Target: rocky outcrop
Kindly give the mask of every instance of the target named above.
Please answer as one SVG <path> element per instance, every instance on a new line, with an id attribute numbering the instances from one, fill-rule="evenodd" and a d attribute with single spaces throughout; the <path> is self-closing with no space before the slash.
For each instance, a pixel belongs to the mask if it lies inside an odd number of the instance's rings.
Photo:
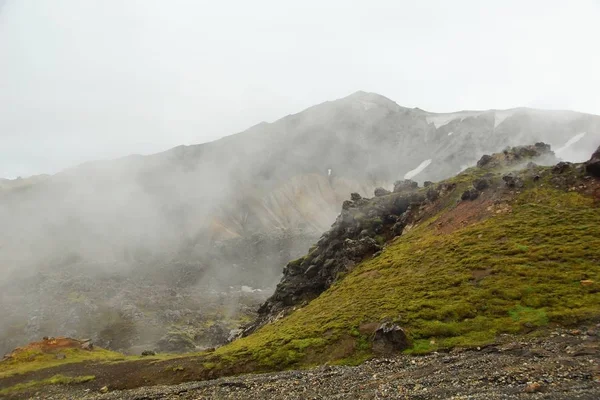
<path id="1" fill-rule="evenodd" d="M 539 142 L 533 145 L 509 147 L 505 148 L 502 152 L 491 155 L 483 155 L 477 163 L 477 167 L 488 169 L 494 168 L 500 166 L 514 166 L 528 161 L 534 158 L 540 160 L 541 163 L 546 164 L 554 164 L 558 161 L 550 145 L 542 142 Z"/>
<path id="2" fill-rule="evenodd" d="M 266 323 L 277 319 L 295 307 L 313 299 L 333 284 L 339 277 L 348 272 L 363 259 L 380 251 L 383 243 L 391 238 L 402 234 L 406 226 L 410 224 L 421 208 L 438 198 L 441 192 L 447 193 L 455 188 L 453 186 L 441 185 L 437 187 L 430 186 L 427 190 L 418 188 L 416 182 L 405 180 L 395 184 L 395 192 L 368 199 L 352 193 L 351 200 L 344 201 L 341 213 L 329 231 L 324 234 L 306 256 L 288 263 L 283 272 L 283 277 L 272 296 L 258 309 L 259 319 L 244 329 L 242 335 L 247 335 Z"/>
<path id="3" fill-rule="evenodd" d="M 398 325 L 390 323 L 383 323 L 378 327 L 373 336 L 373 352 L 381 354 L 387 354 L 402 351 L 410 347 L 411 343 L 405 331 Z"/>
<path id="4" fill-rule="evenodd" d="M 402 235 L 414 222 L 423 210 L 455 190 L 458 184 L 452 182 L 446 182 L 436 185 L 428 181 L 427 187 L 419 188 L 418 183 L 411 180 L 406 179 L 395 182 L 392 194 L 380 187 L 375 191 L 376 196 L 370 199 L 364 198 L 357 193 L 351 193 L 351 199 L 343 202 L 341 213 L 331 227 L 309 251 L 307 255 L 288 263 L 283 271 L 283 277 L 272 296 L 259 308 L 257 320 L 243 328 L 241 336 L 247 335 L 266 323 L 279 319 L 295 308 L 317 297 L 362 260 L 379 252 L 384 243 L 394 237 Z M 463 192 L 461 198 L 465 200 L 476 200 L 482 192 L 493 186 L 497 187 L 501 185 L 497 170 L 491 172 L 492 166 L 504 168 L 544 157 L 554 157 L 549 145 L 537 142 L 535 145 L 507 148 L 504 152 L 484 157 L 479 161 L 480 168 L 488 171 L 473 180 L 472 186 Z M 508 174 L 503 177 L 509 188 L 520 187 L 523 181 L 519 176 Z M 496 180 L 492 179 L 496 172 Z"/>
<path id="5" fill-rule="evenodd" d="M 598 148 L 593 154 L 590 160 L 585 163 L 586 174 L 591 175 L 591 176 L 600 177 L 600 145 Z"/>

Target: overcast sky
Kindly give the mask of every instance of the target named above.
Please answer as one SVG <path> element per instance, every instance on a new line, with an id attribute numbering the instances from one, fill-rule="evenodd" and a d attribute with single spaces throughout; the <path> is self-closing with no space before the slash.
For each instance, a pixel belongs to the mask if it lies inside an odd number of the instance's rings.
<path id="1" fill-rule="evenodd" d="M 102 0 L 0 0 L 0 178 L 53 172 L 89 160 L 157 152 L 181 144 L 203 143 L 236 132 L 262 121 L 271 121 L 324 101 L 342 97 L 358 90 L 378 92 L 405 106 L 441 112 L 463 109 L 509 108 L 517 106 L 568 109 L 600 114 L 600 0 L 399 1 L 305 0 L 298 1 Z"/>

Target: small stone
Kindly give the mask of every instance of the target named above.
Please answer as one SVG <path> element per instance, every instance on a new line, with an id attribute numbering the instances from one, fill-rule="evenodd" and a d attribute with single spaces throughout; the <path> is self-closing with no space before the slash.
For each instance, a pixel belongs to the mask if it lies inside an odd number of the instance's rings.
<path id="1" fill-rule="evenodd" d="M 581 280 L 580 283 L 582 286 L 590 286 L 594 284 L 594 281 L 593 280 L 585 279 L 587 280 Z"/>
<path id="2" fill-rule="evenodd" d="M 100 393 L 107 393 L 109 390 L 108 386 L 105 386 L 100 389 L 99 390 Z"/>

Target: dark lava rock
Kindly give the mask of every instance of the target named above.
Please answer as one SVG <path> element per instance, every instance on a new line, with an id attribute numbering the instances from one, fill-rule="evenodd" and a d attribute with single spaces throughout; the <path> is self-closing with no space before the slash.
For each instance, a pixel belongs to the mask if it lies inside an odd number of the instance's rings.
<path id="1" fill-rule="evenodd" d="M 475 188 L 471 188 L 467 190 L 461 195 L 461 200 L 465 201 L 469 200 L 470 201 L 477 199 L 479 197 L 479 193 Z"/>
<path id="2" fill-rule="evenodd" d="M 146 350 L 141 353 L 141 356 L 152 356 L 156 355 L 156 352 L 155 352 L 151 350 Z"/>
<path id="3" fill-rule="evenodd" d="M 521 188 L 525 185 L 522 179 L 513 175 L 514 174 L 507 174 L 502 177 L 502 178 L 508 188 Z"/>
<path id="4" fill-rule="evenodd" d="M 378 327 L 373 336 L 373 351 L 377 353 L 390 353 L 402 351 L 410 347 L 410 342 L 404 330 L 398 325 L 390 323 L 384 323 Z"/>
<path id="5" fill-rule="evenodd" d="M 490 182 L 488 179 L 482 178 L 478 178 L 480 179 L 476 179 L 473 183 L 473 187 L 479 191 L 482 191 L 490 187 Z"/>
<path id="6" fill-rule="evenodd" d="M 425 181 L 423 185 L 426 188 L 433 185 L 433 182 L 429 181 Z"/>
<path id="7" fill-rule="evenodd" d="M 351 200 L 353 201 L 357 201 L 362 199 L 362 196 L 360 194 L 356 193 L 351 193 Z"/>
<path id="8" fill-rule="evenodd" d="M 432 202 L 438 199 L 439 197 L 439 191 L 438 191 L 435 189 L 430 187 L 427 191 L 426 196 L 427 199 Z"/>
<path id="9" fill-rule="evenodd" d="M 585 163 L 585 165 L 586 173 L 591 176 L 600 177 L 600 147 L 598 147 L 598 148 L 593 154 L 590 160 Z"/>
<path id="10" fill-rule="evenodd" d="M 555 165 L 552 169 L 552 172 L 556 174 L 562 174 L 571 169 L 573 165 L 572 163 L 566 162 L 559 162 L 559 163 Z"/>
<path id="11" fill-rule="evenodd" d="M 315 265 L 310 265 L 307 269 L 304 274 L 309 278 L 311 278 L 317 275 L 318 271 L 318 267 Z"/>
<path id="12" fill-rule="evenodd" d="M 379 197 L 387 195 L 391 193 L 390 191 L 384 188 L 380 187 L 379 187 L 374 190 L 374 195 L 377 197 Z"/>
<path id="13" fill-rule="evenodd" d="M 409 190 L 417 189 L 418 187 L 418 183 L 409 179 L 406 179 L 402 181 L 396 181 L 394 184 L 394 188 L 392 192 L 397 193 Z"/>
<path id="14" fill-rule="evenodd" d="M 493 157 L 489 155 L 483 155 L 477 163 L 477 167 L 483 167 L 487 165 L 492 161 Z"/>

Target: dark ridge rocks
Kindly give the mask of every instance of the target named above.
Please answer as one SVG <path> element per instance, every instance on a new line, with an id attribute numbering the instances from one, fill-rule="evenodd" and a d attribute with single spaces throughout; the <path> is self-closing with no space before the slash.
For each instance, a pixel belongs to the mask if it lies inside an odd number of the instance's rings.
<path id="1" fill-rule="evenodd" d="M 597 150 L 593 153 L 591 159 L 585 163 L 585 166 L 586 174 L 596 177 L 600 177 L 600 145 Z"/>
<path id="2" fill-rule="evenodd" d="M 484 178 L 481 178 L 474 180 L 473 185 L 474 188 L 479 191 L 482 191 L 490 187 L 490 182 L 488 179 Z"/>
<path id="3" fill-rule="evenodd" d="M 383 243 L 392 238 L 402 234 L 407 225 L 413 223 L 415 217 L 424 205 L 438 198 L 441 192 L 446 193 L 454 189 L 456 185 L 441 185 L 437 188 L 430 186 L 425 195 L 424 190 L 417 190 L 416 182 L 404 180 L 395 188 L 402 191 L 368 199 L 363 198 L 357 194 L 351 194 L 351 200 L 344 201 L 340 215 L 328 231 L 321 236 L 316 245 L 311 248 L 306 256 L 288 263 L 283 271 L 283 276 L 274 293 L 258 310 L 259 316 L 255 322 L 245 327 L 242 335 L 246 336 L 264 324 L 282 317 L 294 307 L 314 299 L 333 284 L 342 275 L 352 270 L 355 265 L 379 252 Z"/>
<path id="4" fill-rule="evenodd" d="M 562 174 L 570 170 L 573 166 L 573 164 L 569 162 L 559 162 L 552 168 L 552 172 L 555 174 Z"/>
<path id="5" fill-rule="evenodd" d="M 418 183 L 414 181 L 409 179 L 405 179 L 405 180 L 395 182 L 393 192 L 395 193 L 399 193 L 411 190 L 417 189 L 418 187 Z"/>
<path id="6" fill-rule="evenodd" d="M 525 185 L 524 184 L 523 180 L 519 177 L 512 173 L 502 176 L 502 178 L 508 188 L 521 188 Z"/>
<path id="7" fill-rule="evenodd" d="M 316 245 L 311 248 L 306 256 L 288 263 L 283 272 L 283 277 L 272 296 L 259 308 L 257 320 L 243 328 L 242 336 L 246 336 L 265 324 L 283 317 L 295 308 L 314 299 L 363 260 L 376 254 L 382 250 L 381 246 L 394 237 L 400 236 L 417 221 L 423 210 L 429 205 L 447 196 L 458 187 L 456 182 L 444 182 L 437 185 L 428 182 L 426 188 L 419 188 L 417 182 L 407 179 L 396 182 L 392 193 L 383 188 L 376 188 L 374 197 L 370 199 L 364 198 L 356 193 L 352 193 L 349 200 L 344 201 L 341 212 L 329 230 L 321 236 Z M 529 158 L 552 154 L 548 145 L 539 143 L 535 145 L 509 148 L 504 152 L 481 158 L 479 164 L 487 169 L 494 165 L 505 167 L 512 164 L 525 166 Z M 463 192 L 461 198 L 469 201 L 477 199 L 482 191 L 501 186 L 500 172 L 479 171 L 471 186 Z M 501 177 L 509 188 L 523 187 L 525 178 L 512 174 L 508 174 Z M 460 184 L 464 191 L 465 184 Z"/>
<path id="8" fill-rule="evenodd" d="M 402 351 L 410 347 L 411 345 L 410 341 L 404 330 L 398 325 L 390 323 L 382 323 L 377 329 L 373 335 L 373 352 L 381 354 L 388 354 Z"/>
<path id="9" fill-rule="evenodd" d="M 493 159 L 494 158 L 490 155 L 483 155 L 477 163 L 477 167 L 482 168 L 488 165 Z"/>
<path id="10" fill-rule="evenodd" d="M 384 188 L 380 187 L 379 187 L 374 190 L 374 195 L 377 197 L 379 197 L 387 195 L 391 193 L 390 191 Z"/>
<path id="11" fill-rule="evenodd" d="M 464 191 L 461 196 L 461 200 L 466 201 L 472 201 L 478 198 L 481 192 L 489 188 L 492 184 L 489 178 L 482 178 L 474 179 L 472 187 Z M 491 174 L 487 174 L 487 176 Z"/>
<path id="12" fill-rule="evenodd" d="M 550 164 L 558 161 L 551 149 L 550 145 L 540 142 L 533 145 L 524 146 L 508 147 L 501 152 L 493 155 L 483 155 L 477 163 L 477 167 L 490 169 L 500 166 L 504 166 L 517 165 L 533 158 L 542 158 L 544 162 Z"/>
<path id="13" fill-rule="evenodd" d="M 468 189 L 462 193 L 461 198 L 461 200 L 466 201 L 472 201 L 478 198 L 479 196 L 479 191 L 474 188 L 470 188 Z"/>

